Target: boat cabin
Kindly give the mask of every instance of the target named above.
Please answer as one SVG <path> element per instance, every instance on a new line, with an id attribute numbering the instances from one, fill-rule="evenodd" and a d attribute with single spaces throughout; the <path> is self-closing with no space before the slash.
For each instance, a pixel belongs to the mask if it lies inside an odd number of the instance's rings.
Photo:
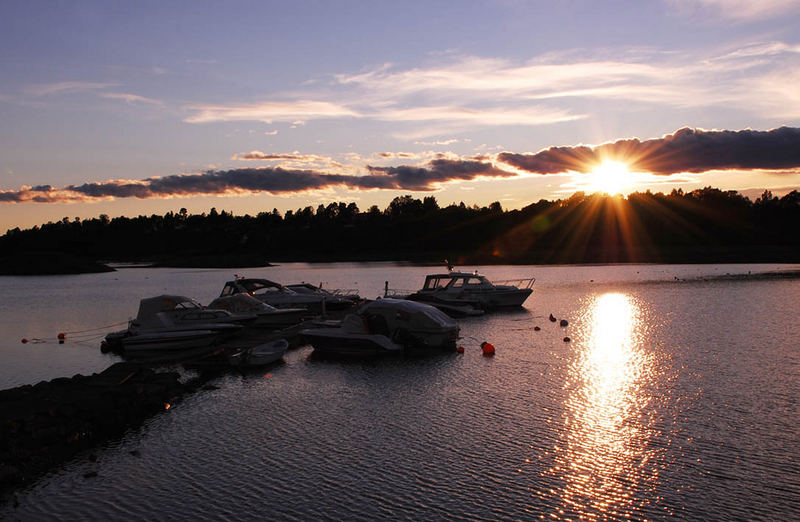
<path id="1" fill-rule="evenodd" d="M 422 291 L 432 291 L 440 289 L 468 289 L 493 288 L 494 286 L 485 276 L 472 273 L 467 273 L 453 272 L 446 274 L 436 274 L 426 276 L 425 282 Z"/>

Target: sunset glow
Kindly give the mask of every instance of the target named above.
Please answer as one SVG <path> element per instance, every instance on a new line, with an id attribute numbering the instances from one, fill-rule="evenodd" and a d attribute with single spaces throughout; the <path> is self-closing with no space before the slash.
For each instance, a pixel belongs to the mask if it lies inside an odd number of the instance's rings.
<path id="1" fill-rule="evenodd" d="M 346 10 L 336 3 L 290 2 L 278 10 L 269 2 L 236 10 L 173 1 L 157 10 L 138 4 L 121 15 L 105 2 L 85 0 L 81 10 L 67 3 L 6 2 L 0 10 L 0 44 L 6 52 L 0 90 L 0 232 L 69 219 L 176 212 L 203 213 L 214 207 L 242 215 L 277 209 L 280 213 L 340 201 L 384 208 L 397 196 L 434 196 L 442 204 L 488 205 L 497 201 L 506 209 L 521 209 L 535 201 L 567 198 L 577 191 L 627 195 L 637 191 L 695 190 L 707 186 L 738 191 L 754 200 L 767 188 L 779 197 L 800 187 L 800 102 L 795 87 L 800 59 L 797 1 L 775 0 L 755 9 L 738 2 L 696 0 L 698 13 L 667 0 L 631 5 L 621 2 L 529 2 L 471 3 L 460 6 L 455 20 L 450 6 L 413 1 L 402 4 L 356 2 Z M 174 30 L 186 24 L 187 5 L 193 13 L 190 33 Z M 699 11 L 710 25 L 698 39 Z M 207 34 L 229 35 L 210 44 Z M 480 24 L 479 34 L 462 30 Z"/>
<path id="2" fill-rule="evenodd" d="M 605 161 L 588 175 L 589 178 L 586 190 L 588 192 L 604 192 L 613 195 L 627 192 L 633 189 L 632 176 L 627 167 L 624 163 L 616 161 Z"/>

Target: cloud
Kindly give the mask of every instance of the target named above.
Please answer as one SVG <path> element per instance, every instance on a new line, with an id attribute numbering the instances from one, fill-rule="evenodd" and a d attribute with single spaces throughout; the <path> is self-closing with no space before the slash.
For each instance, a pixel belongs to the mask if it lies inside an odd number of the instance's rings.
<path id="1" fill-rule="evenodd" d="M 341 188 L 355 190 L 433 191 L 447 183 L 472 181 L 486 178 L 511 179 L 527 173 L 556 174 L 571 172 L 589 172 L 605 160 L 624 162 L 632 172 L 644 172 L 658 175 L 695 174 L 729 170 L 774 170 L 777 175 L 782 170 L 800 168 L 800 128 L 782 127 L 771 130 L 710 131 L 684 128 L 661 138 L 646 140 L 631 138 L 595 146 L 582 145 L 550 148 L 534 154 L 500 153 L 495 158 L 485 155 L 463 158 L 450 154 L 439 154 L 423 165 L 376 166 L 371 164 L 350 173 L 352 167 L 338 164 L 329 157 L 297 153 L 265 153 L 257 150 L 237 155 L 233 159 L 296 162 L 304 166 L 323 164 L 339 172 L 331 172 L 315 168 L 288 168 L 284 165 L 271 167 L 211 170 L 198 174 L 185 174 L 136 180 L 113 180 L 56 188 L 49 185 L 23 186 L 17 191 L 0 191 L 0 202 L 74 202 L 121 198 L 165 198 L 204 195 L 231 195 L 265 193 L 280 195 Z M 384 153 L 375 155 L 373 159 L 405 158 L 408 153 Z"/>
<path id="2" fill-rule="evenodd" d="M 111 83 L 89 82 L 67 81 L 69 82 L 63 82 L 47 84 L 41 84 L 30 86 L 26 91 L 36 96 L 43 96 L 67 92 L 95 91 L 117 86 L 119 84 Z"/>
<path id="3" fill-rule="evenodd" d="M 785 169 L 800 166 L 800 128 L 782 127 L 768 131 L 743 130 L 739 131 L 708 131 L 697 129 L 684 128 L 661 138 L 642 141 L 635 139 L 627 139 L 596 146 L 553 147 L 534 154 L 521 154 L 505 152 L 498 155 L 497 161 L 527 172 L 541 174 L 551 174 L 568 172 L 589 172 L 605 160 L 620 161 L 628 165 L 628 170 L 665 175 L 687 172 L 698 173 L 714 170 L 747 169 Z"/>
<path id="4" fill-rule="evenodd" d="M 183 121 L 190 123 L 201 123 L 225 121 L 261 121 L 267 123 L 278 121 L 293 122 L 293 125 L 300 125 L 303 120 L 310 119 L 334 118 L 358 116 L 358 113 L 340 104 L 331 102 L 315 100 L 295 100 L 293 101 L 272 101 L 255 104 L 211 105 L 196 105 L 188 108 L 195 113 Z"/>
<path id="5" fill-rule="evenodd" d="M 307 162 L 331 162 L 330 158 L 312 154 L 300 154 L 299 152 L 285 153 L 267 153 L 255 150 L 250 152 L 234 154 L 231 158 L 233 160 L 257 160 L 262 161 L 283 160 L 287 160 Z"/>
<path id="6" fill-rule="evenodd" d="M 161 105 L 163 103 L 160 101 L 155 99 L 149 98 L 134 94 L 126 93 L 103 93 L 99 95 L 104 98 L 124 101 L 128 103 L 144 103 L 157 105 Z"/>
<path id="7" fill-rule="evenodd" d="M 796 0 L 761 0 L 757 1 L 747 0 L 671 0 L 672 4 L 676 6 L 680 12 L 689 15 L 695 15 L 699 12 L 709 12 L 722 15 L 727 18 L 737 20 L 760 20 L 770 18 L 793 11 L 797 11 L 800 7 Z"/>
<path id="8" fill-rule="evenodd" d="M 432 146 L 443 146 L 461 142 L 461 141 L 468 142 L 472 140 L 468 139 L 464 139 L 450 138 L 452 139 L 447 139 L 431 141 L 416 141 L 413 143 L 417 145 Z"/>
<path id="9" fill-rule="evenodd" d="M 76 185 L 70 185 L 61 189 L 55 189 L 48 185 L 36 187 L 23 187 L 18 191 L 0 191 L 0 202 L 22 203 L 27 202 L 57 203 L 72 202 L 84 202 L 103 199 L 134 198 L 144 199 L 155 198 L 185 197 L 199 195 L 231 195 L 267 192 L 276 195 L 328 189 L 339 187 L 361 190 L 382 189 L 417 191 L 435 191 L 441 184 L 453 181 L 468 181 L 483 177 L 514 177 L 513 173 L 501 170 L 488 163 L 466 160 L 454 160 L 441 158 L 432 161 L 425 167 L 400 166 L 396 167 L 367 167 L 368 174 L 358 175 L 329 173 L 312 170 L 292 170 L 280 168 L 236 169 L 188 175 L 178 175 L 140 180 L 114 180 Z"/>
<path id="10" fill-rule="evenodd" d="M 706 52 L 690 51 L 666 51 L 652 48 L 575 50 L 565 53 L 533 56 L 526 62 L 487 57 L 447 55 L 429 66 L 403 69 L 387 63 L 358 74 L 335 74 L 329 81 L 300 86 L 295 92 L 276 94 L 262 103 L 189 106 L 186 122 L 239 121 L 282 121 L 297 126 L 299 121 L 352 118 L 364 121 L 402 123 L 393 130 L 396 137 L 413 140 L 464 132 L 471 129 L 517 125 L 536 126 L 580 120 L 593 117 L 609 106 L 618 112 L 623 104 L 631 110 L 711 107 L 785 119 L 800 113 L 800 105 L 793 80 L 800 72 L 800 46 L 792 42 L 766 41 Z M 763 96 L 761 86 L 769 87 L 770 96 Z"/>
<path id="11" fill-rule="evenodd" d="M 394 188 L 419 191 L 426 190 L 431 190 L 438 184 L 457 180 L 464 181 L 473 180 L 480 177 L 516 177 L 514 173 L 497 168 L 490 163 L 468 160 L 455 160 L 440 158 L 431 161 L 426 168 L 408 166 L 388 167 L 380 167 L 368 166 L 369 171 L 374 174 L 384 174 L 391 178 L 394 185 L 386 186 L 381 188 Z M 379 180 L 385 180 L 380 176 L 375 177 Z"/>

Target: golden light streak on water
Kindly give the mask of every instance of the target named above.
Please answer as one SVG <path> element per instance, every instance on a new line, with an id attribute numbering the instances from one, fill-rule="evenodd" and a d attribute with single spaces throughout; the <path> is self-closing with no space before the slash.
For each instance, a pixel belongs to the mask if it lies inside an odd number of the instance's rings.
<path id="1" fill-rule="evenodd" d="M 608 293 L 596 297 L 585 305 L 573 348 L 574 352 L 567 376 L 566 442 L 556 450 L 556 465 L 561 468 L 566 482 L 560 494 L 564 514 L 575 513 L 581 518 L 627 518 L 636 515 L 638 508 L 653 500 L 644 492 L 652 487 L 657 477 L 657 471 L 650 461 L 655 450 L 647 446 L 652 433 L 645 410 L 651 398 L 647 384 L 652 377 L 653 357 L 648 352 L 642 311 L 630 296 L 620 293 Z"/>

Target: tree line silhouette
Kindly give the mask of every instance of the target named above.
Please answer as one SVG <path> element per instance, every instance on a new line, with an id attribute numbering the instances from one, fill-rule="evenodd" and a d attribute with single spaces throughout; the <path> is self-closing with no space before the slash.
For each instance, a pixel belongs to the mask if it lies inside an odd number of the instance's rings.
<path id="1" fill-rule="evenodd" d="M 794 191 L 778 199 L 767 190 L 754 202 L 736 192 L 708 187 L 688 192 L 677 189 L 668 194 L 645 192 L 622 197 L 578 192 L 565 200 L 540 200 L 521 209 L 504 210 L 498 201 L 483 207 L 461 203 L 441 207 L 432 195 L 419 200 L 409 195 L 396 197 L 383 211 L 374 205 L 362 212 L 355 203 L 338 202 L 281 213 L 276 210 L 241 216 L 212 208 L 209 213 L 189 214 L 185 209 L 160 215 L 87 219 L 65 218 L 26 230 L 11 229 L 0 240 L 0 250 L 6 255 L 52 252 L 94 260 L 153 262 L 167 266 L 261 266 L 268 262 L 295 261 L 368 261 L 387 260 L 437 263 L 447 258 L 459 264 L 528 263 L 713 262 L 800 261 L 800 192 Z"/>

